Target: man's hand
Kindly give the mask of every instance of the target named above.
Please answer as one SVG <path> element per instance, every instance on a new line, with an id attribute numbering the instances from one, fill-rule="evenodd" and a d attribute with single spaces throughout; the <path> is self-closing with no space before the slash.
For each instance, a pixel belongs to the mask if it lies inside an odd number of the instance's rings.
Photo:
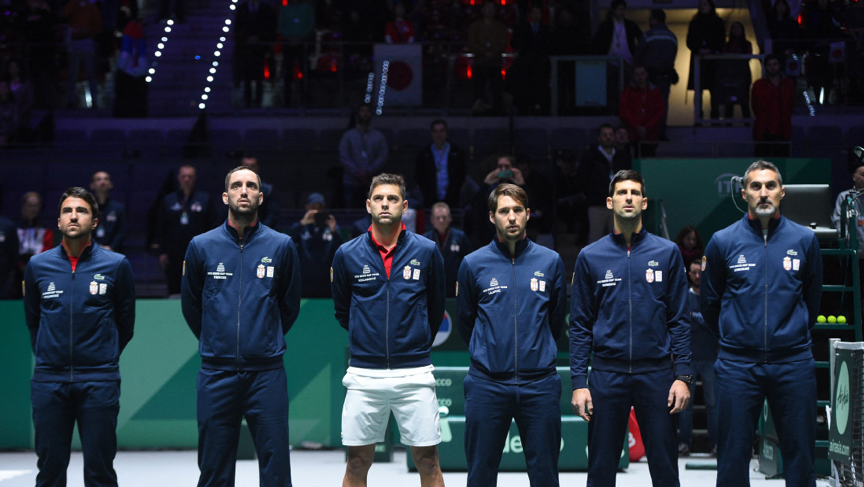
<path id="1" fill-rule="evenodd" d="M 306 212 L 300 222 L 301 225 L 309 225 L 314 223 L 314 215 L 320 211 L 321 210 L 315 209 L 311 209 Z"/>
<path id="2" fill-rule="evenodd" d="M 586 421 L 590 421 L 593 414 L 593 404 L 590 392 L 588 388 L 581 388 L 573 391 L 571 402 L 575 414 L 579 415 L 581 417 Z"/>
<path id="3" fill-rule="evenodd" d="M 681 380 L 675 380 L 670 389 L 667 402 L 667 406 L 671 408 L 670 414 L 674 414 L 682 412 L 687 406 L 690 400 L 690 393 L 689 386 Z"/>

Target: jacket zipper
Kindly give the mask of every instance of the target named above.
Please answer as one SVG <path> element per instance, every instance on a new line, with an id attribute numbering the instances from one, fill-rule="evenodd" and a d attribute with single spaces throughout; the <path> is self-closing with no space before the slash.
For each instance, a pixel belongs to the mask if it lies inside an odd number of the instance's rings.
<path id="1" fill-rule="evenodd" d="M 70 312 L 70 334 L 69 339 L 70 361 L 70 382 L 74 382 L 74 330 L 73 321 L 74 311 L 73 309 L 75 301 L 74 297 L 75 281 L 75 269 L 72 272 L 72 284 L 70 287 L 70 302 L 69 306 Z"/>
<path id="2" fill-rule="evenodd" d="M 390 278 L 388 275 L 387 282 L 387 296 L 385 316 L 385 351 L 387 370 L 390 370 L 389 342 L 389 322 L 390 300 Z M 392 273 L 392 267 L 391 270 Z"/>
<path id="3" fill-rule="evenodd" d="M 764 236 L 764 248 L 765 250 L 763 258 L 765 265 L 765 290 L 764 294 L 765 298 L 764 315 L 764 330 L 765 358 L 764 362 L 768 363 L 768 344 L 767 340 L 768 334 L 768 278 L 769 280 L 768 271 L 768 259 L 767 244 L 768 236 L 766 232 Z"/>
<path id="4" fill-rule="evenodd" d="M 518 301 L 517 290 L 518 288 L 516 280 L 515 267 L 515 256 L 511 258 L 511 265 L 513 280 L 514 306 L 514 376 L 516 385 L 519 385 L 518 376 Z"/>
<path id="5" fill-rule="evenodd" d="M 627 253 L 628 275 L 628 297 L 629 319 L 629 373 L 633 372 L 632 361 L 633 363 L 633 322 L 632 287 L 631 256 L 631 251 L 628 247 Z"/>
<path id="6" fill-rule="evenodd" d="M 239 284 L 238 300 L 237 323 L 236 359 L 236 365 L 238 372 L 240 369 L 240 331 L 241 323 L 240 318 L 242 295 L 242 280 L 243 258 L 243 251 L 244 245 L 242 241 L 240 243 L 240 251 L 239 274 L 238 278 Z"/>

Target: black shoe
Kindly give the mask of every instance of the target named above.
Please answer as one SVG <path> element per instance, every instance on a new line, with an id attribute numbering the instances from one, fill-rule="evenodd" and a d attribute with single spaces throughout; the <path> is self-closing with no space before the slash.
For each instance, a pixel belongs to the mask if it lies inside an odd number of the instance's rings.
<path id="1" fill-rule="evenodd" d="M 691 453 L 690 449 L 688 445 L 684 443 L 680 443 L 678 447 L 678 456 L 681 457 L 689 457 Z"/>

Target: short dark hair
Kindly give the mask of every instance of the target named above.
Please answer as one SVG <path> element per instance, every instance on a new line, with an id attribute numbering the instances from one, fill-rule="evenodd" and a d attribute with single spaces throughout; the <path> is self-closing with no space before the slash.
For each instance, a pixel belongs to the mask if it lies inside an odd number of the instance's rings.
<path id="1" fill-rule="evenodd" d="M 661 23 L 665 23 L 666 19 L 666 14 L 664 10 L 660 9 L 652 9 L 650 13 L 650 18 L 652 18 L 657 21 Z"/>
<path id="2" fill-rule="evenodd" d="M 768 161 L 763 160 L 759 160 L 752 163 L 747 169 L 744 174 L 743 179 L 743 183 L 745 187 L 748 182 L 749 175 L 752 171 L 763 170 L 770 170 L 776 173 L 777 175 L 780 186 L 783 186 L 782 176 L 779 170 L 776 165 Z"/>
<path id="3" fill-rule="evenodd" d="M 642 197 L 646 196 L 644 179 L 640 173 L 631 169 L 619 170 L 613 177 L 610 183 L 608 192 L 610 197 L 613 197 L 615 186 L 618 182 L 625 181 L 634 181 L 639 183 L 641 186 Z"/>
<path id="4" fill-rule="evenodd" d="M 430 130 L 434 129 L 434 126 L 439 124 L 443 124 L 445 126 L 445 130 L 448 127 L 447 122 L 443 119 L 434 119 L 430 124 Z"/>
<path id="5" fill-rule="evenodd" d="M 372 179 L 367 197 L 370 198 L 375 188 L 381 185 L 394 185 L 399 187 L 400 193 L 403 200 L 406 200 L 406 192 L 407 194 L 404 178 L 400 175 L 396 174 L 382 173 Z"/>
<path id="6" fill-rule="evenodd" d="M 59 215 L 62 211 L 63 202 L 68 198 L 73 197 L 83 199 L 89 205 L 94 218 L 98 218 L 99 212 L 99 208 L 98 203 L 94 196 L 87 190 L 81 187 L 68 187 L 61 196 L 58 205 L 58 213 Z"/>
<path id="7" fill-rule="evenodd" d="M 610 6 L 610 10 L 616 10 L 618 6 L 622 6 L 627 7 L 627 4 L 625 0 L 613 0 Z"/>
<path id="8" fill-rule="evenodd" d="M 528 196 L 525 190 L 518 185 L 507 183 L 503 183 L 494 188 L 490 193 L 488 200 L 488 206 L 490 211 L 494 213 L 497 209 L 498 205 L 498 200 L 500 196 L 508 196 L 516 200 L 527 209 L 528 207 Z"/>
<path id="9" fill-rule="evenodd" d="M 763 59 L 763 66 L 767 65 L 768 61 L 773 59 L 778 61 L 778 63 L 782 65 L 780 61 L 780 57 L 778 55 L 771 53 L 772 54 L 767 54 Z"/>
<path id="10" fill-rule="evenodd" d="M 605 128 L 608 128 L 613 130 L 613 132 L 615 131 L 615 127 L 609 123 L 602 123 L 598 128 L 598 135 L 601 130 Z"/>
<path id="11" fill-rule="evenodd" d="M 227 174 L 225 178 L 225 192 L 228 192 L 231 175 L 241 170 L 247 170 L 251 172 L 256 175 L 258 181 L 259 191 L 261 187 L 261 179 L 259 175 L 253 171 L 248 167 L 244 165 L 240 165 L 230 170 Z"/>

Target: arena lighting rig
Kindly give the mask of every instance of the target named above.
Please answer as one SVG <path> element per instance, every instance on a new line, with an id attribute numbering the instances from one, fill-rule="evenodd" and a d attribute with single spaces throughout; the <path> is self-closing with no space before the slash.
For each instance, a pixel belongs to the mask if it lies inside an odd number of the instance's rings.
<path id="1" fill-rule="evenodd" d="M 157 45 L 157 49 L 154 53 L 154 57 L 159 58 L 162 56 L 162 52 L 165 48 L 168 41 L 168 36 L 171 32 L 175 21 L 169 18 L 166 23 L 162 37 Z M 159 62 L 155 60 L 151 62 L 151 66 L 148 71 L 148 75 L 144 78 L 147 83 L 152 82 Z"/>
<path id="2" fill-rule="evenodd" d="M 222 29 L 223 33 L 216 44 L 216 48 L 213 53 L 213 60 L 207 76 L 206 77 L 206 83 L 200 98 L 198 108 L 202 110 L 206 109 L 206 102 L 210 96 L 211 88 L 210 84 L 213 83 L 219 64 L 218 59 L 221 55 L 221 50 L 223 49 L 226 38 L 231 29 L 232 21 L 230 17 L 225 19 Z M 232 12 L 236 10 L 237 6 L 238 0 L 232 0 L 228 7 Z"/>

